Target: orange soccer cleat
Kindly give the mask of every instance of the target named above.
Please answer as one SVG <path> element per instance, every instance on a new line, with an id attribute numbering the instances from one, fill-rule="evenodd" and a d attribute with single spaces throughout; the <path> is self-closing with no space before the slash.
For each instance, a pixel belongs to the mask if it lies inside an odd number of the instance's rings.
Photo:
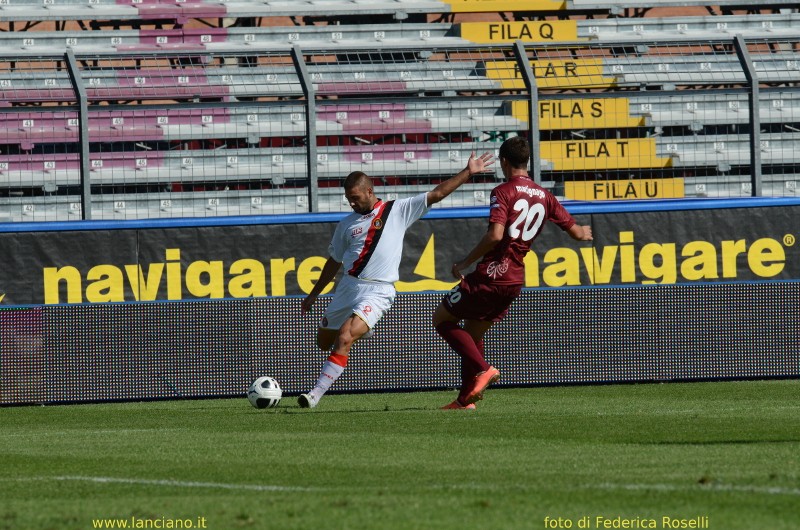
<path id="1" fill-rule="evenodd" d="M 447 405 L 441 407 L 441 410 L 475 410 L 477 406 L 473 403 L 466 405 L 462 405 L 458 400 L 454 400 L 454 401 Z"/>
<path id="2" fill-rule="evenodd" d="M 483 391 L 491 384 L 497 382 L 500 378 L 500 372 L 495 368 L 490 366 L 488 370 L 478 373 L 475 377 L 474 386 L 465 399 L 466 403 L 473 404 L 477 401 L 483 399 Z"/>

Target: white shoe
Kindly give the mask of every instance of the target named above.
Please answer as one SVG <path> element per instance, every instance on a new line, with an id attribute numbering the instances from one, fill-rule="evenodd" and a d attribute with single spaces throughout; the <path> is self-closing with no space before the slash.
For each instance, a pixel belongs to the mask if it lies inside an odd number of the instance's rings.
<path id="1" fill-rule="evenodd" d="M 301 408 L 314 408 L 318 402 L 309 392 L 308 394 L 301 394 L 298 398 L 298 403 Z"/>

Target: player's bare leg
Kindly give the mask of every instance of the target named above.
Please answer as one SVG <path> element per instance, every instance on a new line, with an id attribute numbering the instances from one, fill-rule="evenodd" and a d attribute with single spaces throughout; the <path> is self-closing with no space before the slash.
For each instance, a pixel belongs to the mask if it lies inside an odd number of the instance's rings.
<path id="1" fill-rule="evenodd" d="M 369 331 L 367 324 L 359 317 L 354 314 L 346 321 L 339 330 L 331 330 L 320 328 L 317 339 L 318 345 L 324 350 L 329 350 L 333 345 L 333 350 L 323 366 L 320 376 L 311 391 L 298 397 L 298 404 L 303 408 L 313 408 L 343 372 L 346 367 L 350 350 L 355 341 L 359 339 Z"/>

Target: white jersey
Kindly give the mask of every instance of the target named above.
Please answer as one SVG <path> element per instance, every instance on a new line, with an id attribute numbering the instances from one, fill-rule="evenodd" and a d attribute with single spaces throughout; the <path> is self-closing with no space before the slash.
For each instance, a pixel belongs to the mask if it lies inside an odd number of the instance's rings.
<path id="1" fill-rule="evenodd" d="M 337 226 L 329 247 L 329 255 L 335 260 L 343 264 L 345 274 L 361 279 L 391 283 L 399 280 L 399 269 L 405 233 L 408 227 L 428 211 L 427 192 L 414 197 L 386 202 L 379 200 L 371 212 L 364 215 L 355 212 L 342 219 Z"/>

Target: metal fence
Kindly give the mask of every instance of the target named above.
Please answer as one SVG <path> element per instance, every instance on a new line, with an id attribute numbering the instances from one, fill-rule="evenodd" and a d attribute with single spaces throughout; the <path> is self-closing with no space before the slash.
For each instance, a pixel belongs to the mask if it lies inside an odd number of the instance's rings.
<path id="1" fill-rule="evenodd" d="M 516 134 L 535 139 L 532 167 L 537 179 L 561 198 L 587 200 L 675 197 L 795 196 L 800 164 L 800 59 L 794 38 L 720 38 L 714 41 L 617 39 L 612 42 L 527 43 L 491 45 L 382 42 L 381 29 L 373 29 L 374 44 L 328 46 L 322 43 L 259 46 L 246 39 L 219 50 L 171 51 L 166 40 L 159 49 L 83 52 L 68 47 L 66 54 L 0 57 L 0 189 L 0 221 L 33 221 L 217 216 L 348 210 L 340 185 L 347 173 L 360 169 L 373 177 L 381 195 L 389 198 L 426 189 L 461 169 L 472 151 L 496 151 L 501 141 Z M 442 206 L 486 206 L 489 193 L 502 177 L 498 171 L 477 178 L 445 201 Z"/>

